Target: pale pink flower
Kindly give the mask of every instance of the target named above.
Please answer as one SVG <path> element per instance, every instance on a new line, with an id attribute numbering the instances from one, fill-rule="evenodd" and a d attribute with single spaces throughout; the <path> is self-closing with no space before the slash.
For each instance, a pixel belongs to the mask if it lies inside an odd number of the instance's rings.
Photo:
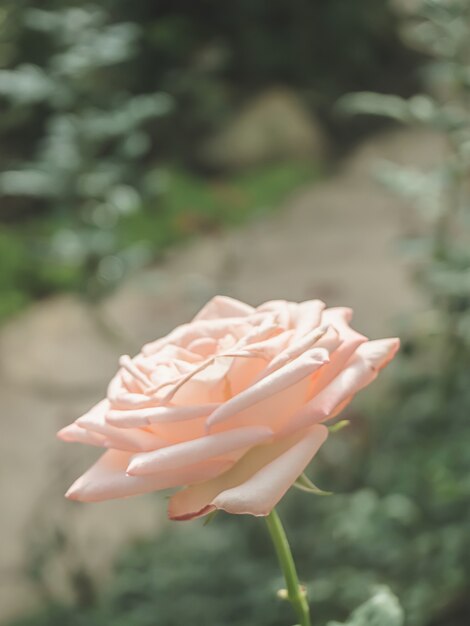
<path id="1" fill-rule="evenodd" d="M 73 484 L 66 495 L 73 500 L 94 501 L 123 497 L 169 488 L 184 487 L 170 498 L 169 517 L 176 520 L 194 519 L 219 508 L 231 513 L 267 515 L 303 471 L 327 438 L 328 430 L 324 422 L 338 414 L 359 390 L 374 380 L 379 372 L 394 356 L 399 346 L 398 339 L 369 340 L 349 327 L 352 311 L 346 308 L 328 308 L 319 300 L 297 303 L 273 300 L 255 308 L 231 298 L 219 296 L 212 299 L 190 323 L 178 327 L 165 337 L 144 346 L 139 355 L 121 357 L 119 370 L 108 387 L 107 397 L 76 421 L 59 432 L 59 437 L 66 441 L 86 443 L 108 449 L 98 461 Z"/>

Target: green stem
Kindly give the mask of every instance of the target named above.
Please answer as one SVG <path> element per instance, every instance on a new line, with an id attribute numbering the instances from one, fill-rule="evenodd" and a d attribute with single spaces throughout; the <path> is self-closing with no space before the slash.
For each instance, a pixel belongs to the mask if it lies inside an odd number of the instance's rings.
<path id="1" fill-rule="evenodd" d="M 287 537 L 280 519 L 275 509 L 266 517 L 268 529 L 286 582 L 287 592 L 287 598 L 292 605 L 296 613 L 299 620 L 299 626 L 311 626 L 309 607 L 305 591 L 300 585 L 294 561 Z"/>

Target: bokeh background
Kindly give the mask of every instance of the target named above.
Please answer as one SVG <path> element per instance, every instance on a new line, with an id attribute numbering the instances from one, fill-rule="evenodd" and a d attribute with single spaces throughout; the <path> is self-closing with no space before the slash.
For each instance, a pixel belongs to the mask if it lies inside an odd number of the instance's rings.
<path id="1" fill-rule="evenodd" d="M 6 626 L 176 626 L 181 624 L 283 626 L 292 622 L 290 608 L 275 595 L 283 583 L 261 520 L 218 515 L 207 527 L 198 522 L 171 525 L 166 521 L 164 493 L 89 506 L 63 500 L 65 488 L 96 456 L 96 451 L 56 442 L 54 433 L 100 399 L 121 353 L 136 353 L 141 345 L 189 319 L 212 296 L 220 292 L 257 304 L 268 299 L 321 299 L 355 308 L 355 328 L 372 337 L 400 335 L 404 343 L 400 357 L 347 411 L 351 426 L 332 436 L 309 470 L 316 483 L 336 495 L 318 498 L 297 491 L 288 494 L 281 506 L 302 577 L 310 593 L 314 624 L 364 626 L 466 626 L 470 621 L 470 249 L 469 242 L 470 88 L 470 7 L 466 0 L 328 0 L 155 1 L 148 2 L 57 0 L 3 0 L 0 9 L 0 382 L 0 622 Z"/>

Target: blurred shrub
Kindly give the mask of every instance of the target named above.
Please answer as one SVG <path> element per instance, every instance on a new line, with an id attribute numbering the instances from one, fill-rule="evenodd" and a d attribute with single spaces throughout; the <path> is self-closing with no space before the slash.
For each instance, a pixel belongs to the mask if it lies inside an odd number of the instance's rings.
<path id="1" fill-rule="evenodd" d="M 3 10 L 4 38 L 12 29 L 18 39 L 9 42 L 16 62 L 14 69 L 0 69 L 0 93 L 6 106 L 6 118 L 2 129 L 7 137 L 9 152 L 2 155 L 6 168 L 0 176 L 0 192 L 6 200 L 5 216 L 18 222 L 21 212 L 52 215 L 57 222 L 53 232 L 34 238 L 34 251 L 42 261 L 42 282 L 77 286 L 93 292 L 104 282 L 112 283 L 121 277 L 127 267 L 134 265 L 141 260 L 142 252 L 138 246 L 119 247 L 114 226 L 123 217 L 139 210 L 143 203 L 155 201 L 156 195 L 144 181 L 144 162 L 153 142 L 148 127 L 154 119 L 168 113 L 173 101 L 167 94 L 152 92 L 130 94 L 115 74 L 115 68 L 127 67 L 136 54 L 142 30 L 132 22 L 115 22 L 99 5 L 87 4 L 66 6 L 48 10 L 21 3 L 7 5 Z M 26 150 L 20 141 L 16 147 L 16 120 L 20 136 L 31 127 Z M 21 47 L 23 40 L 27 48 L 26 53 Z"/>
<path id="2" fill-rule="evenodd" d="M 340 625 L 338 622 L 330 622 L 327 626 L 402 626 L 404 619 L 403 613 L 396 597 L 392 594 L 388 588 L 384 587 L 378 589 L 372 598 L 356 609 L 349 620 Z"/>
<path id="3" fill-rule="evenodd" d="M 201 4 L 185 0 L 177 2 L 135 3 L 113 0 L 97 3 L 74 0 L 47 0 L 39 4 L 30 0 L 6 0 L 0 9 L 0 132 L 3 141 L 0 150 L 0 219 L 23 252 L 30 271 L 14 271 L 7 280 L 14 287 L 2 292 L 4 314 L 14 311 L 22 302 L 58 289 L 74 289 L 95 297 L 118 282 L 127 270 L 144 263 L 161 251 L 157 241 L 174 238 L 165 232 L 167 220 L 160 196 L 165 190 L 165 175 L 157 173 L 162 160 L 197 168 L 201 141 L 222 125 L 248 95 L 278 83 L 297 88 L 312 109 L 323 111 L 329 120 L 330 103 L 342 92 L 357 87 L 371 88 L 397 82 L 404 88 L 401 67 L 409 58 L 395 36 L 395 24 L 384 0 L 359 0 L 353 4 L 338 0 L 323 3 L 256 0 L 221 4 L 212 0 Z M 140 211 L 135 221 L 146 225 L 146 238 L 123 241 L 122 231 Z M 273 175 L 255 185 L 273 185 L 262 196 L 273 196 L 278 184 Z M 223 194 L 210 211 L 223 213 Z M 180 221 L 192 225 L 192 211 Z M 12 246 L 3 246 L 2 257 L 10 255 Z M 164 232 L 148 237 L 150 229 Z"/>
<path id="4" fill-rule="evenodd" d="M 425 172 L 388 163 L 380 164 L 376 171 L 379 181 L 414 208 L 419 218 L 415 236 L 404 247 L 414 260 L 416 278 L 429 297 L 431 309 L 410 322 L 404 344 L 407 355 L 399 383 L 405 402 L 395 409 L 396 426 L 388 426 L 381 457 L 376 458 L 368 475 L 371 484 L 381 488 L 389 481 L 417 507 L 421 520 L 412 524 L 413 543 L 402 547 L 407 551 L 408 571 L 418 582 L 401 595 L 410 624 L 428 618 L 432 623 L 465 624 L 470 618 L 470 606 L 466 592 L 470 575 L 469 507 L 470 497 L 470 455 L 464 442 L 470 438 L 470 395 L 469 390 L 470 350 L 468 318 L 470 314 L 470 241 L 469 218 L 470 203 L 469 172 L 470 121 L 469 92 L 470 60 L 467 53 L 470 36 L 470 7 L 466 1 L 426 0 L 408 7 L 403 33 L 410 45 L 427 53 L 431 60 L 424 70 L 430 95 L 420 94 L 408 99 L 373 93 L 357 93 L 343 98 L 339 105 L 348 111 L 386 116 L 400 122 L 427 127 L 444 134 L 449 148 L 437 166 Z M 401 470 L 393 468 L 393 454 L 405 467 Z"/>
<path id="5" fill-rule="evenodd" d="M 230 520 L 225 517 L 208 529 L 198 526 L 168 531 L 153 545 L 146 542 L 136 546 L 119 565 L 112 585 L 99 599 L 95 607 L 51 607 L 44 614 L 16 622 L 17 626 L 55 626 L 63 623 L 69 626 L 100 626 L 107 624 L 145 626 L 177 626 L 188 623 L 201 623 L 213 625 L 229 624 L 236 626 L 284 626 L 290 623 L 291 617 L 288 604 L 277 597 L 276 592 L 284 583 L 267 537 L 260 521 L 243 519 Z M 403 622 L 402 610 L 393 594 L 387 588 L 373 589 L 369 580 L 361 586 L 361 593 L 351 593 L 349 603 L 359 597 L 366 603 L 354 611 L 350 621 L 344 626 L 401 626 Z M 314 613 L 317 623 L 324 623 L 324 616 L 314 604 Z M 336 621 L 328 626 L 340 626 Z M 375 595 L 367 600 L 372 590 Z"/>
<path id="6" fill-rule="evenodd" d="M 468 42 L 470 38 L 470 8 L 466 0 L 426 0 L 418 4 L 416 12 L 410 12 L 403 31 L 407 41 L 414 47 L 426 52 L 431 60 L 424 70 L 430 94 L 419 94 L 407 99 L 396 96 L 365 92 L 348 95 L 340 100 L 340 108 L 353 113 L 365 113 L 388 117 L 403 123 L 423 126 L 444 134 L 449 149 L 438 165 L 424 172 L 390 163 L 378 164 L 377 177 L 390 190 L 399 196 L 415 209 L 422 225 L 408 242 L 406 248 L 415 261 L 417 277 L 431 299 L 433 308 L 423 329 L 413 329 L 421 334 L 421 340 L 431 339 L 440 343 L 443 383 L 449 393 L 470 350 L 469 330 L 470 300 L 470 191 L 468 174 L 470 169 L 470 59 L 468 55 Z"/>

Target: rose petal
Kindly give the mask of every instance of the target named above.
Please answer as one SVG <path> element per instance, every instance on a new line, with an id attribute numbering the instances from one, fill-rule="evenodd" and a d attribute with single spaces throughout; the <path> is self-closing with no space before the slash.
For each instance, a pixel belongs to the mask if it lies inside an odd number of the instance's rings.
<path id="1" fill-rule="evenodd" d="M 345 368 L 307 404 L 293 416 L 284 432 L 285 435 L 306 427 L 312 424 L 332 417 L 338 414 L 338 407 L 344 408 L 348 401 L 352 399 L 357 392 L 372 382 L 377 376 L 379 372 L 395 355 L 399 347 L 399 340 L 395 338 L 371 341 L 360 346 Z"/>
<path id="2" fill-rule="evenodd" d="M 360 345 L 368 341 L 367 337 L 359 333 L 350 327 L 349 323 L 352 317 L 352 310 L 344 307 L 327 309 L 322 316 L 322 323 L 332 327 L 339 334 L 340 343 L 338 346 L 336 335 L 329 340 L 330 334 L 329 330 L 323 339 L 329 348 L 333 347 L 330 342 L 333 341 L 335 349 L 330 354 L 330 363 L 320 370 L 316 375 L 312 386 L 311 397 L 317 394 L 343 369 L 350 358 Z M 322 345 L 322 339 L 318 342 Z"/>
<path id="3" fill-rule="evenodd" d="M 188 350 L 199 355 L 204 358 L 210 357 L 217 351 L 218 343 L 215 338 L 209 337 L 201 337 L 193 340 L 188 346 Z"/>
<path id="4" fill-rule="evenodd" d="M 208 403 L 201 405 L 175 406 L 155 406 L 147 408 L 131 410 L 109 410 L 106 416 L 107 423 L 121 428 L 144 427 L 153 423 L 164 423 L 181 421 L 185 421 L 201 417 L 207 417 L 216 409 L 220 406 L 220 403 Z"/>
<path id="5" fill-rule="evenodd" d="M 212 461 L 156 474 L 149 476 L 130 476 L 125 473 L 132 454 L 114 450 L 109 450 L 102 455 L 95 464 L 78 479 L 72 485 L 65 495 L 69 499 L 87 502 L 99 501 L 126 497 L 174 487 L 201 481 L 209 480 L 226 470 L 234 463 L 225 461 Z"/>
<path id="6" fill-rule="evenodd" d="M 321 316 L 326 306 L 324 302 L 320 300 L 312 300 L 299 303 L 297 310 L 297 318 L 295 328 L 295 340 L 299 340 L 305 335 L 321 325 Z"/>
<path id="7" fill-rule="evenodd" d="M 171 384 L 162 386 L 157 392 L 156 396 L 161 404 L 165 404 L 173 402 L 179 405 L 207 404 L 220 402 L 226 400 L 226 376 L 230 369 L 234 358 L 222 355 L 218 355 L 195 367 L 185 375 L 180 377 L 178 381 Z"/>
<path id="8" fill-rule="evenodd" d="M 148 357 L 139 354 L 142 360 L 142 367 L 146 367 L 149 368 L 149 373 L 153 373 L 156 364 L 161 363 L 168 364 L 175 361 L 190 363 L 195 363 L 204 359 L 200 355 L 194 352 L 190 346 L 184 347 L 172 344 L 167 344 L 157 353 Z"/>
<path id="9" fill-rule="evenodd" d="M 217 319 L 200 319 L 177 327 L 165 337 L 158 339 L 143 346 L 142 353 L 146 358 L 155 354 L 166 346 L 171 344 L 186 347 L 190 345 L 195 340 L 202 337 L 207 337 L 220 338 L 236 330 L 248 332 L 252 325 L 259 323 L 265 318 L 265 314 L 261 313 L 253 313 L 251 316 L 229 317 Z"/>
<path id="10" fill-rule="evenodd" d="M 80 443 L 101 447 L 105 447 L 105 437 L 97 433 L 89 431 L 81 427 L 74 423 L 73 423 L 63 428 L 57 433 L 57 437 L 62 440 L 67 442 Z"/>
<path id="11" fill-rule="evenodd" d="M 360 346 L 356 352 L 356 354 L 365 360 L 373 370 L 377 372 L 384 368 L 393 359 L 400 347 L 400 338 L 385 338 L 387 339 L 372 340 Z"/>
<path id="12" fill-rule="evenodd" d="M 106 399 L 101 401 L 75 422 L 78 426 L 92 432 L 105 436 L 105 446 L 123 450 L 134 452 L 153 450 L 167 444 L 167 442 L 151 433 L 135 428 L 128 428 L 124 429 L 118 428 L 109 424 L 105 418 L 110 406 L 109 401 Z"/>
<path id="13" fill-rule="evenodd" d="M 160 471 L 177 469 L 188 465 L 211 459 L 239 449 L 250 447 L 270 438 L 273 433 L 269 428 L 255 426 L 241 428 L 221 433 L 210 435 L 169 446 L 162 449 L 133 456 L 126 471 L 131 475 L 147 475 Z"/>
<path id="14" fill-rule="evenodd" d="M 129 392 L 123 388 L 117 392 L 116 386 L 121 383 L 121 381 L 117 381 L 113 380 L 108 388 L 107 397 L 113 408 L 120 409 L 126 409 L 143 408 L 152 406 L 153 398 L 140 393 L 133 393 Z"/>
<path id="15" fill-rule="evenodd" d="M 317 342 L 321 338 L 326 334 L 328 327 L 324 326 L 320 326 L 315 328 L 305 335 L 293 342 L 286 348 L 276 355 L 269 364 L 263 374 L 265 376 L 286 365 L 290 361 L 294 360 L 306 351 L 312 348 Z"/>
<path id="16" fill-rule="evenodd" d="M 256 311 L 262 313 L 268 312 L 274 314 L 279 325 L 286 329 L 290 329 L 294 327 L 297 316 L 298 304 L 296 303 L 283 300 L 273 300 L 264 303 L 257 308 Z"/>
<path id="17" fill-rule="evenodd" d="M 140 383 L 138 386 L 138 392 L 145 392 L 145 390 L 152 387 L 152 383 L 149 379 L 146 373 L 141 370 L 139 366 L 139 361 L 142 361 L 141 356 L 139 360 L 139 355 L 136 359 L 132 359 L 129 355 L 122 355 L 119 359 L 119 364 L 122 369 L 126 370 L 128 376 L 129 374 L 135 385 L 136 382 Z"/>
<path id="18" fill-rule="evenodd" d="M 223 404 L 208 418 L 207 425 L 209 429 L 248 408 L 259 403 L 266 398 L 278 393 L 304 379 L 328 362 L 328 354 L 326 350 L 320 349 L 314 349 L 306 352 L 290 363 L 260 380 Z"/>
<path id="19" fill-rule="evenodd" d="M 214 479 L 197 485 L 193 485 L 179 492 L 172 497 L 169 504 L 169 518 L 175 520 L 187 520 L 202 516 L 217 508 L 236 514 L 248 514 L 263 516 L 268 514 L 306 467 L 328 436 L 328 429 L 321 425 L 316 425 L 304 433 L 269 445 L 260 446 L 251 450 L 231 469 Z"/>
<path id="20" fill-rule="evenodd" d="M 273 315 L 268 314 L 261 322 L 260 324 L 253 326 L 247 333 L 246 332 L 232 348 L 233 351 L 236 351 L 247 345 L 262 342 L 285 331 L 275 323 L 275 319 Z"/>
<path id="21" fill-rule="evenodd" d="M 253 307 L 233 298 L 219 295 L 212 298 L 196 315 L 192 321 L 214 319 L 218 319 L 228 317 L 243 317 L 252 314 L 255 310 Z"/>

